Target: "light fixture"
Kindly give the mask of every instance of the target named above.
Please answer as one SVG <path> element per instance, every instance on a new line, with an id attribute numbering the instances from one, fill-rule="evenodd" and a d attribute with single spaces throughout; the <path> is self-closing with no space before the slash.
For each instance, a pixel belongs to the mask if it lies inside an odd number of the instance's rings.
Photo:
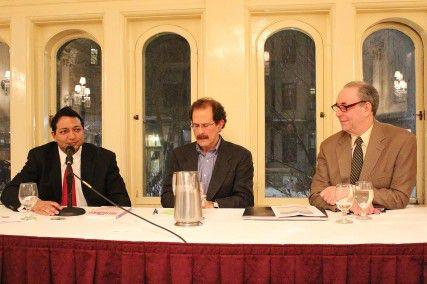
<path id="1" fill-rule="evenodd" d="M 148 134 L 146 138 L 146 145 L 150 147 L 157 147 L 161 146 L 160 139 L 159 135 L 154 133 L 152 134 Z"/>
<path id="2" fill-rule="evenodd" d="M 86 108 L 90 108 L 91 104 L 91 100 L 90 95 L 91 93 L 90 88 L 86 87 L 86 79 L 85 77 L 81 77 L 78 85 L 75 85 L 74 92 L 71 94 L 64 97 L 64 101 L 65 105 L 70 106 L 74 105 L 77 106 L 82 106 Z"/>
<path id="3" fill-rule="evenodd" d="M 0 86 L 6 96 L 9 94 L 10 88 L 10 78 L 11 74 L 9 70 L 8 70 L 6 71 L 5 72 L 4 77 L 0 82 Z"/>
<path id="4" fill-rule="evenodd" d="M 404 95 L 405 97 L 407 94 L 407 83 L 403 78 L 403 74 L 399 71 L 395 71 L 394 76 L 394 93 L 396 97 L 400 100 L 404 99 Z"/>

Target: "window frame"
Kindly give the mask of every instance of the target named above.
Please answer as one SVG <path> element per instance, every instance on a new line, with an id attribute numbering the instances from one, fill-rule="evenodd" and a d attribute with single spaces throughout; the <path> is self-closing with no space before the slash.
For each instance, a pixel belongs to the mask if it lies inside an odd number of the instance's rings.
<path id="1" fill-rule="evenodd" d="M 256 204 L 260 206 L 265 205 L 279 205 L 288 203 L 299 204 L 308 204 L 308 198 L 279 198 L 265 197 L 265 92 L 264 49 L 267 39 L 274 34 L 281 31 L 289 29 L 298 31 L 303 33 L 310 37 L 313 41 L 315 46 L 316 86 L 316 155 L 325 134 L 325 120 L 319 114 L 324 111 L 326 102 L 324 100 L 324 40 L 321 34 L 312 26 L 299 20 L 286 20 L 277 22 L 266 27 L 257 38 L 256 43 L 257 101 L 257 129 L 257 148 L 255 157 L 257 166 L 255 171 L 257 180 L 255 189 L 256 191 Z"/>
<path id="2" fill-rule="evenodd" d="M 363 45 L 366 39 L 375 32 L 385 29 L 393 29 L 401 32 L 410 38 L 414 44 L 415 60 L 416 99 L 416 114 L 419 111 L 426 111 L 425 102 L 423 98 L 424 88 L 424 61 L 423 63 L 424 46 L 420 35 L 411 27 L 403 23 L 385 21 L 387 22 L 378 22 L 365 29 L 362 33 L 358 42 L 358 59 L 356 55 L 358 78 L 363 79 Z M 418 135 L 416 135 L 417 145 L 417 179 L 416 183 L 417 191 L 417 198 L 410 198 L 410 204 L 424 204 L 427 189 L 424 188 L 425 164 L 427 160 L 424 156 L 426 139 L 423 134 L 425 133 L 425 118 L 422 120 L 416 118 L 416 128 Z"/>
<path id="3" fill-rule="evenodd" d="M 57 80 L 58 82 L 57 73 L 57 56 L 59 51 L 63 46 L 71 41 L 78 39 L 83 39 L 90 40 L 94 42 L 98 45 L 100 49 L 101 59 L 101 86 L 101 102 L 103 102 L 104 96 L 104 91 L 103 60 L 104 55 L 103 50 L 101 45 L 94 37 L 89 34 L 85 32 L 80 33 L 76 33 L 69 35 L 63 37 L 55 43 L 52 47 L 50 54 L 50 76 L 52 79 L 51 81 L 50 79 L 48 104 L 49 122 L 55 113 L 58 111 L 57 106 Z M 101 146 L 102 148 L 104 137 L 104 114 L 101 103 Z M 50 133 L 50 122 L 48 126 L 47 124 L 48 133 Z M 50 135 L 47 136 L 51 139 Z"/>
<path id="4" fill-rule="evenodd" d="M 64 25 L 57 28 L 49 27 L 41 24 L 38 29 L 37 33 L 39 37 L 35 51 L 36 59 L 35 69 L 37 73 L 34 78 L 35 82 L 34 91 L 40 95 L 33 99 L 35 107 L 35 115 L 36 119 L 35 126 L 35 134 L 34 145 L 40 145 L 52 141 L 49 121 L 57 111 L 57 65 L 56 60 L 59 49 L 68 42 L 79 38 L 92 40 L 98 44 L 101 50 L 101 54 L 104 54 L 103 46 L 100 39 L 92 33 L 82 28 L 72 27 Z M 102 88 L 101 100 L 104 101 L 105 88 L 104 75 L 101 74 Z M 104 119 L 102 119 L 102 138 L 101 145 L 103 145 L 105 135 L 104 130 Z M 102 56 L 102 73 L 104 68 L 104 56 Z M 93 23 L 96 25 L 99 23 Z"/>
<path id="5" fill-rule="evenodd" d="M 146 31 L 138 38 L 134 53 L 134 62 L 135 70 L 134 82 L 135 90 L 133 99 L 134 103 L 130 103 L 131 113 L 135 113 L 132 124 L 131 137 L 129 142 L 131 151 L 130 156 L 135 158 L 130 160 L 131 166 L 131 195 L 133 204 L 138 205 L 150 205 L 152 206 L 160 204 L 160 197 L 151 197 L 143 196 L 142 186 L 146 186 L 144 182 L 146 173 L 144 170 L 144 146 L 145 142 L 143 141 L 145 125 L 143 119 L 145 116 L 144 110 L 145 110 L 144 98 L 145 92 L 145 81 L 141 78 L 145 78 L 145 67 L 144 54 L 146 45 L 150 43 L 151 39 L 160 35 L 173 33 L 183 37 L 189 45 L 190 49 L 190 91 L 191 102 L 197 99 L 198 95 L 198 49 L 197 42 L 193 34 L 182 26 L 166 24 L 154 27 Z"/>

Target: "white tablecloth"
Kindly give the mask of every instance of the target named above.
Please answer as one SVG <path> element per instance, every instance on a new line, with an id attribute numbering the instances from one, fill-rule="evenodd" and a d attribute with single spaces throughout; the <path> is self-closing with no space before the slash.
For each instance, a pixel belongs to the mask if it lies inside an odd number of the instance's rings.
<path id="1" fill-rule="evenodd" d="M 265 221 L 243 220 L 241 216 L 244 209 L 209 209 L 203 210 L 204 218 L 203 225 L 196 227 L 178 227 L 174 225 L 173 209 L 157 209 L 160 213 L 153 215 L 153 208 L 133 208 L 132 211 L 179 234 L 189 243 L 219 243 L 242 244 L 362 244 L 381 243 L 386 244 L 427 243 L 427 207 L 411 206 L 401 210 L 390 210 L 385 213 L 372 216 L 373 220 L 363 221 L 357 220 L 354 216 L 350 216 L 353 224 L 339 224 L 335 222 L 340 213 L 328 212 L 329 220 L 325 221 Z M 0 235 L 11 235 L 92 239 L 134 241 L 175 242 L 181 242 L 178 238 L 131 215 L 127 214 L 118 219 L 111 217 L 90 217 L 85 215 L 73 217 L 68 217 L 64 220 L 53 220 L 48 216 L 37 215 L 37 220 L 25 221 L 19 220 L 25 213 L 18 213 L 1 206 L 0 211 Z"/>

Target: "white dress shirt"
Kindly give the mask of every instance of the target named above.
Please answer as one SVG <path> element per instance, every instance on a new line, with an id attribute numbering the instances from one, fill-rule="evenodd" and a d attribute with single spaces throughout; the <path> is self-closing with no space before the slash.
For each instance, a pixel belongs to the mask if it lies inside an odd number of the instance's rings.
<path id="1" fill-rule="evenodd" d="M 361 146 L 363 153 L 363 158 L 365 158 L 366 153 L 368 145 L 372 130 L 373 126 L 373 124 L 362 134 L 360 136 L 363 141 L 363 142 L 361 145 Z M 351 135 L 352 155 L 356 146 L 355 141 L 359 136 L 353 135 Z"/>
<path id="2" fill-rule="evenodd" d="M 81 181 L 76 178 L 75 178 L 76 200 L 76 205 L 80 207 L 82 207 L 87 206 L 87 202 L 83 194 L 82 189 Z M 73 155 L 73 162 L 72 167 L 73 171 L 77 176 L 81 177 L 81 157 L 82 147 L 80 147 L 78 151 Z M 61 166 L 61 187 L 63 183 L 64 174 L 66 169 L 66 154 L 58 147 L 59 154 Z"/>

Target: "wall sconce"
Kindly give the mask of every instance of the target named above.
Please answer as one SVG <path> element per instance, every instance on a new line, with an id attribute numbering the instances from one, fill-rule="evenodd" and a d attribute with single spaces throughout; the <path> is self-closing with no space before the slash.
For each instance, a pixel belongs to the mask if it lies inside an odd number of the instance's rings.
<path id="1" fill-rule="evenodd" d="M 146 138 L 146 146 L 151 147 L 157 147 L 161 146 L 160 138 L 158 134 L 148 134 Z"/>
<path id="2" fill-rule="evenodd" d="M 394 76 L 394 93 L 397 98 L 402 99 L 407 95 L 407 83 L 403 78 L 403 74 L 399 71 L 395 71 Z"/>
<path id="3" fill-rule="evenodd" d="M 86 87 L 86 79 L 85 77 L 81 77 L 78 85 L 75 85 L 74 92 L 74 93 L 64 97 L 64 101 L 65 105 L 70 106 L 74 105 L 79 106 L 83 106 L 86 108 L 90 108 L 91 104 L 91 100 L 90 95 L 91 93 L 90 88 Z"/>
<path id="4" fill-rule="evenodd" d="M 9 70 L 7 70 L 6 72 L 5 70 L 4 79 L 0 81 L 0 86 L 6 96 L 9 94 L 10 88 L 10 77 L 11 75 Z"/>

